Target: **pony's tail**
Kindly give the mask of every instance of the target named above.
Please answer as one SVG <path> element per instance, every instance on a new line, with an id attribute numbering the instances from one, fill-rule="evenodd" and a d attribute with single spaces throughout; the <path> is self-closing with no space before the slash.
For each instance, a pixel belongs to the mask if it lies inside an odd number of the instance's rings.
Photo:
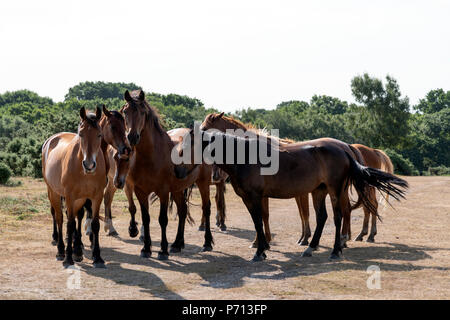
<path id="1" fill-rule="evenodd" d="M 195 222 L 193 218 L 190 213 L 190 198 L 192 197 L 192 193 L 194 186 L 194 184 L 193 183 L 190 187 L 184 190 L 184 195 L 187 207 L 187 214 L 186 218 L 188 223 L 191 225 L 195 225 Z"/>
<path id="2" fill-rule="evenodd" d="M 368 194 L 369 187 L 373 187 L 387 195 L 391 196 L 398 201 L 404 197 L 405 192 L 408 187 L 408 182 L 390 173 L 381 171 L 381 170 L 363 166 L 356 161 L 346 152 L 348 158 L 350 163 L 350 173 L 349 178 L 350 182 L 355 188 L 364 206 L 373 214 L 379 218 L 377 210 L 369 199 Z"/>
<path id="3" fill-rule="evenodd" d="M 193 185 L 188 188 L 184 190 L 184 196 L 187 206 L 187 214 L 186 219 L 187 217 L 187 222 L 192 226 L 195 222 L 191 215 L 190 214 L 189 206 L 190 202 L 189 201 L 191 197 L 192 193 L 192 190 L 194 185 Z M 169 215 L 173 215 L 173 205 L 174 201 L 172 193 L 170 193 L 169 204 L 168 209 Z M 158 198 L 159 197 L 155 194 L 157 193 L 152 192 L 149 197 L 150 203 L 153 204 Z"/>
<path id="4" fill-rule="evenodd" d="M 383 151 L 379 149 L 374 149 L 375 152 L 381 160 L 381 170 L 393 174 L 394 172 L 394 167 L 392 162 L 389 156 Z M 386 195 L 386 197 L 381 197 L 379 201 L 379 206 L 382 207 L 382 212 L 386 209 L 388 203 L 389 195 Z"/>
<path id="5" fill-rule="evenodd" d="M 348 146 L 351 150 L 353 153 L 355 157 L 357 162 L 361 164 L 365 165 L 365 161 L 361 154 L 359 150 L 352 146 L 353 145 L 348 144 Z M 356 202 L 351 206 L 350 210 L 352 211 L 358 208 L 363 204 L 361 196 L 360 197 L 358 193 L 358 198 Z"/>

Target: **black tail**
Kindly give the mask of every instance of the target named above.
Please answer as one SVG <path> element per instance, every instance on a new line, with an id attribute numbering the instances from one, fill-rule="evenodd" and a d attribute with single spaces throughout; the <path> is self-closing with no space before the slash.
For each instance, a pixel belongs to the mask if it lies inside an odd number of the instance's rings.
<path id="1" fill-rule="evenodd" d="M 375 187 L 378 191 L 383 192 L 399 201 L 401 197 L 404 198 L 405 191 L 409 187 L 407 181 L 404 180 L 392 174 L 376 169 L 363 166 L 356 161 L 346 152 L 347 155 L 350 162 L 350 176 L 349 178 L 350 182 L 355 188 L 364 206 L 373 214 L 379 217 L 376 209 L 369 199 L 368 196 L 368 187 Z"/>
<path id="2" fill-rule="evenodd" d="M 194 184 L 188 188 L 184 190 L 184 197 L 186 202 L 187 208 L 187 221 L 190 225 L 194 225 L 195 223 L 194 219 L 193 218 L 190 214 L 189 205 L 191 204 L 189 200 L 190 200 L 192 194 L 192 190 L 194 186 Z M 171 192 L 170 194 L 168 210 L 169 214 L 173 214 L 173 206 L 174 200 Z M 150 202 L 151 206 L 155 201 L 159 199 L 156 193 L 151 193 L 149 197 Z"/>

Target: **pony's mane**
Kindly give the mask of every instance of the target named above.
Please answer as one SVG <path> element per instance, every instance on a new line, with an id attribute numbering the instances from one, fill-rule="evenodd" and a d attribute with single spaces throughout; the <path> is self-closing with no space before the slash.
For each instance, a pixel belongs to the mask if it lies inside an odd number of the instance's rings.
<path id="1" fill-rule="evenodd" d="M 165 131 L 162 126 L 161 123 L 161 118 L 159 114 L 156 109 L 149 104 L 145 98 L 142 102 L 143 106 L 149 111 L 149 118 L 151 118 L 155 127 L 159 133 L 163 134 Z M 130 94 L 134 101 L 139 101 L 139 98 L 140 90 L 135 90 L 130 93 Z"/>
<path id="2" fill-rule="evenodd" d="M 297 142 L 293 140 L 288 138 L 281 138 L 269 135 L 269 134 L 268 130 L 264 127 L 265 128 L 258 128 L 253 125 L 254 124 L 248 123 L 244 124 L 243 122 L 231 116 L 227 116 L 223 115 L 222 118 L 226 121 L 231 123 L 237 126 L 253 132 L 258 135 L 265 136 L 265 137 L 278 140 L 280 143 L 291 144 L 289 143 L 293 143 Z"/>

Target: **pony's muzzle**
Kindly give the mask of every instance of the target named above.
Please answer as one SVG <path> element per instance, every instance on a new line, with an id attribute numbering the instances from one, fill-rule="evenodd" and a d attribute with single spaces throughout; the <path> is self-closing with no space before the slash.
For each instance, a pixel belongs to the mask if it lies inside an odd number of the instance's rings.
<path id="1" fill-rule="evenodd" d="M 124 189 L 123 188 L 125 184 L 125 179 L 123 178 L 115 178 L 114 180 L 114 184 L 116 188 L 120 189 Z"/>
<path id="2" fill-rule="evenodd" d="M 91 162 L 84 160 L 83 159 L 82 164 L 83 168 L 86 174 L 87 173 L 94 173 L 96 168 L 96 162 L 94 161 Z"/>
<path id="3" fill-rule="evenodd" d="M 141 136 L 137 133 L 129 133 L 127 136 L 128 141 L 131 146 L 135 146 L 139 143 L 140 137 Z"/>

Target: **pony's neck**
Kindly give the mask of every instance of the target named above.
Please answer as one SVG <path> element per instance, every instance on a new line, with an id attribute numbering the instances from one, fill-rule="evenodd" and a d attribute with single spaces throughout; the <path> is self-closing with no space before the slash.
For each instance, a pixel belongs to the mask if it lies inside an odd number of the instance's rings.
<path id="1" fill-rule="evenodd" d="M 170 157 L 171 148 L 173 144 L 168 134 L 163 130 L 159 130 L 150 122 L 146 119 L 146 123 L 142 132 L 141 133 L 141 140 L 136 146 L 136 151 L 145 153 L 146 157 L 161 157 L 162 154 L 168 154 Z M 149 155 L 149 150 L 151 151 Z"/>

